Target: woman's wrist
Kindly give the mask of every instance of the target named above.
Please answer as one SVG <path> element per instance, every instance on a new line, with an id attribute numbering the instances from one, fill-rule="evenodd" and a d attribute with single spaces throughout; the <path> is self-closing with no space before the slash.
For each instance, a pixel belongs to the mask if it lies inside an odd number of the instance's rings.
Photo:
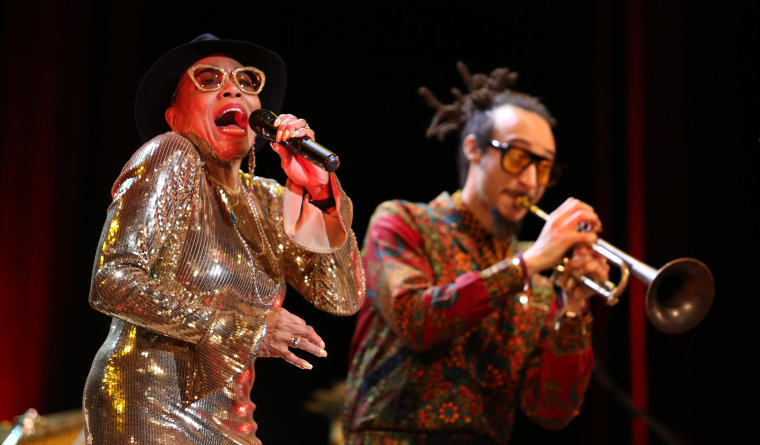
<path id="1" fill-rule="evenodd" d="M 331 188 L 329 181 L 325 184 L 321 184 L 311 187 L 307 188 L 306 190 L 310 197 L 309 199 L 312 201 L 320 201 L 332 198 Z"/>
<path id="2" fill-rule="evenodd" d="M 337 206 L 330 186 L 330 182 L 329 178 L 327 183 L 318 185 L 307 189 L 308 196 L 308 201 L 313 205 L 324 211 Z"/>

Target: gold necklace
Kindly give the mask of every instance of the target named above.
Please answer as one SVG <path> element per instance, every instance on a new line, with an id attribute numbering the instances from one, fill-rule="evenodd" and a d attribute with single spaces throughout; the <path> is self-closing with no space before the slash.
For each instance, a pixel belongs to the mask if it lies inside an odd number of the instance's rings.
<path id="1" fill-rule="evenodd" d="M 266 253 L 267 259 L 271 266 L 272 271 L 279 274 L 279 265 L 274 259 L 273 249 L 262 225 L 257 205 L 252 199 L 249 193 L 242 191 L 232 191 L 227 187 L 219 182 L 216 178 L 210 177 L 225 207 L 239 237 L 247 250 L 250 258 L 259 257 Z M 260 249 L 255 252 L 252 244 L 255 244 L 255 240 L 246 241 L 249 239 L 241 234 L 241 229 L 250 235 L 250 231 L 243 228 L 238 227 L 238 221 L 233 210 L 239 206 L 241 194 L 244 198 L 246 207 L 251 211 L 248 214 L 253 220 L 259 240 Z"/>
<path id="2" fill-rule="evenodd" d="M 239 201 L 240 192 L 231 190 L 215 178 L 209 174 L 208 176 L 224 205 L 233 224 L 237 224 L 237 219 L 233 211 L 233 208 L 238 205 Z"/>

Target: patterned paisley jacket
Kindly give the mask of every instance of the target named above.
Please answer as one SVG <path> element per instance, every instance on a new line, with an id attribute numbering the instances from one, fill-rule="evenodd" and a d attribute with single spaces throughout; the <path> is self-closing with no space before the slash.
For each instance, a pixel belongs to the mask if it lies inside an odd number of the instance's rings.
<path id="1" fill-rule="evenodd" d="M 463 204 L 458 192 L 451 196 L 445 192 L 428 204 L 392 201 L 381 204 L 372 216 L 362 251 L 367 283 L 367 298 L 358 316 L 343 412 L 345 432 L 349 444 L 378 444 L 382 443 L 425 444 L 425 437 L 434 434 L 464 438 L 481 438 L 503 444 L 509 440 L 517 408 L 546 428 L 562 428 L 579 412 L 592 370 L 591 315 L 563 321 L 555 331 L 556 293 L 547 278 L 537 274 L 529 286 L 515 257 L 515 240 L 500 242 L 489 236 Z"/>

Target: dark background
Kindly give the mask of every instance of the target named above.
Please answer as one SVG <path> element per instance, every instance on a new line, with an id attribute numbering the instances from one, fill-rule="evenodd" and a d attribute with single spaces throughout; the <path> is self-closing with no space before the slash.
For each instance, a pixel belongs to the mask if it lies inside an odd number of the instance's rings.
<path id="1" fill-rule="evenodd" d="M 3 2 L 0 11 L 2 106 L 0 168 L 0 422 L 34 407 L 43 414 L 79 408 L 82 388 L 93 356 L 105 337 L 110 320 L 90 308 L 87 301 L 91 268 L 113 180 L 140 142 L 133 121 L 133 97 L 142 75 L 162 53 L 204 32 L 258 43 L 279 52 L 289 66 L 288 90 L 283 111 L 307 118 L 321 143 L 341 156 L 339 177 L 355 204 L 354 229 L 361 242 L 372 209 L 384 199 L 432 200 L 441 190 L 456 190 L 455 137 L 442 143 L 423 137 L 433 112 L 416 91 L 425 84 L 445 103 L 451 102 L 450 87 L 464 88 L 454 63 L 461 59 L 476 73 L 506 66 L 521 73 L 517 87 L 540 97 L 559 120 L 555 131 L 559 154 L 569 169 L 563 182 L 548 192 L 541 206 L 549 211 L 570 195 L 594 204 L 605 225 L 604 239 L 626 250 L 635 232 L 645 262 L 656 267 L 681 256 L 704 260 L 716 278 L 716 297 L 708 317 L 692 331 L 673 336 L 629 323 L 628 291 L 619 305 L 609 309 L 595 301 L 595 346 L 599 363 L 612 379 L 614 390 L 593 378 L 582 413 L 564 431 L 544 432 L 521 419 L 513 443 L 634 443 L 628 396 L 636 364 L 645 366 L 646 391 L 635 395 L 654 429 L 636 443 L 712 444 L 751 435 L 758 413 L 756 356 L 758 318 L 755 226 L 758 135 L 758 12 L 756 2 L 629 1 L 541 2 L 386 3 L 333 6 L 326 3 L 166 2 L 93 2 Z M 314 390 L 329 388 L 345 376 L 347 349 L 355 318 L 328 317 L 307 307 L 297 295 L 289 294 L 284 305 L 313 324 L 328 344 L 329 358 L 313 359 L 314 371 L 301 371 L 277 359 L 259 360 L 253 393 L 260 436 L 266 444 L 327 443 L 328 421 L 302 407 Z M 264 150 L 257 159 L 257 174 L 283 180 L 274 152 Z M 646 339 L 646 354 L 632 362 L 630 342 L 632 338 Z M 524 237 L 536 236 L 540 224 L 527 220 Z M 642 159 L 641 170 L 630 159 Z"/>

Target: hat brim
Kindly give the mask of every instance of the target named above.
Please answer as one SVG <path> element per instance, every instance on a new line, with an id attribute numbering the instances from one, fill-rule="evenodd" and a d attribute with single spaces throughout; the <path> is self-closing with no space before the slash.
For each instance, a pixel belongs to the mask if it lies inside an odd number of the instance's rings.
<path id="1" fill-rule="evenodd" d="M 170 130 L 165 118 L 165 111 L 170 105 L 173 94 L 181 76 L 195 62 L 205 57 L 216 54 L 222 54 L 234 59 L 246 66 L 254 66 L 262 70 L 266 76 L 266 82 L 264 88 L 259 95 L 262 107 L 278 113 L 283 102 L 287 75 L 285 63 L 277 53 L 246 41 L 217 39 L 207 34 L 206 40 L 199 40 L 202 36 L 190 42 L 177 47 L 165 54 L 153 64 L 143 78 L 138 88 L 135 102 L 136 124 L 143 141 L 147 141 L 160 134 Z"/>

